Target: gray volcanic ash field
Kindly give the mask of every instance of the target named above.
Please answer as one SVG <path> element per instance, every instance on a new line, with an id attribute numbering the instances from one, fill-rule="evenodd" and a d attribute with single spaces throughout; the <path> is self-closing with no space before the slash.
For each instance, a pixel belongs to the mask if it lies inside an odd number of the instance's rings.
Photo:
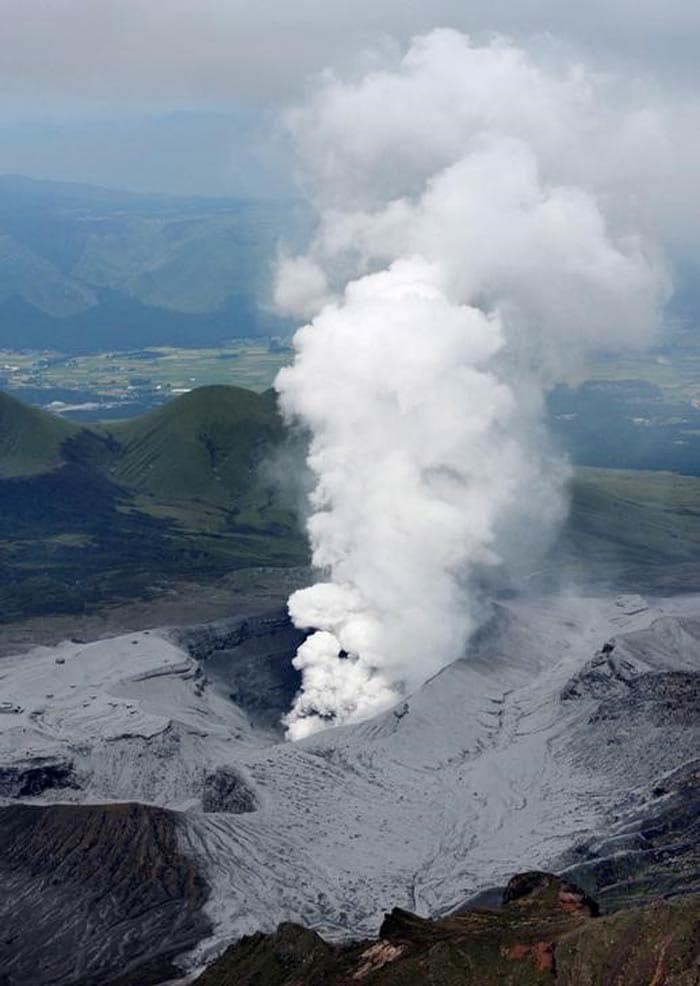
<path id="1" fill-rule="evenodd" d="M 700 597 L 691 595 L 647 602 L 639 597 L 585 598 L 570 596 L 500 602 L 466 658 L 451 664 L 395 708 L 365 723 L 326 730 L 298 743 L 283 742 L 277 722 L 299 682 L 290 662 L 300 638 L 282 614 L 235 619 L 184 632 L 143 632 L 86 644 L 68 643 L 1 660 L 3 702 L 0 739 L 3 915 L 30 908 L 36 920 L 16 926 L 3 958 L 13 983 L 106 982 L 126 969 L 168 962 L 178 953 L 186 966 L 199 966 L 237 936 L 294 919 L 334 937 L 373 933 L 389 903 L 426 915 L 447 912 L 520 869 L 585 864 L 598 888 L 604 880 L 595 870 L 607 838 L 670 800 L 678 770 L 697 757 L 700 690 Z M 95 890 L 94 855 L 103 839 L 109 842 L 123 872 L 109 908 L 97 908 L 87 928 L 83 908 L 64 904 Z M 163 893 L 146 902 L 127 890 L 145 868 L 163 876 Z M 55 918 L 61 937 L 42 949 L 41 968 L 30 967 L 39 932 Z M 177 946 L 162 917 L 176 907 L 186 915 Z M 109 802 L 142 802 L 141 815 L 120 814 Z M 51 832 L 50 862 L 38 863 L 37 849 Z M 632 851 L 619 834 L 611 855 Z M 62 906 L 51 886 L 52 877 L 60 879 Z"/>

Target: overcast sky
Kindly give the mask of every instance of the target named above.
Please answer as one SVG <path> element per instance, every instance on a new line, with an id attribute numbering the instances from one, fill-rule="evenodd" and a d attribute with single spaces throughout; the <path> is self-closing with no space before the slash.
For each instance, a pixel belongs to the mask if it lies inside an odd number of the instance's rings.
<path id="1" fill-rule="evenodd" d="M 0 170 L 130 187 L 202 194 L 284 194 L 285 170 L 279 147 L 271 137 L 275 112 L 302 95 L 317 73 L 329 66 L 346 73 L 370 65 L 376 51 L 389 52 L 415 33 L 437 26 L 456 26 L 481 38 L 503 32 L 554 58 L 579 58 L 658 91 L 663 99 L 693 105 L 698 82 L 697 53 L 700 40 L 700 5 L 689 0 L 588 0 L 582 4 L 558 0 L 449 0 L 267 0 L 0 0 Z"/>

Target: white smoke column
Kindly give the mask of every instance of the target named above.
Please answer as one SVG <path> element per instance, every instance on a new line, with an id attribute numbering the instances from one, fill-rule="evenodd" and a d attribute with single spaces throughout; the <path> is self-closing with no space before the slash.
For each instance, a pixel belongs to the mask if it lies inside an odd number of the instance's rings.
<path id="1" fill-rule="evenodd" d="M 485 565 L 507 564 L 562 516 L 566 467 L 549 456 L 541 436 L 544 388 L 590 348 L 645 344 L 653 334 L 666 288 L 665 277 L 634 227 L 636 117 L 602 110 L 594 85 L 579 69 L 563 77 L 536 67 L 523 52 L 503 42 L 477 48 L 455 31 L 437 31 L 416 40 L 398 66 L 348 85 L 328 79 L 311 103 L 292 118 L 320 212 L 320 228 L 308 254 L 281 262 L 277 288 L 278 306 L 316 317 L 295 335 L 296 362 L 279 374 L 276 384 L 284 414 L 308 427 L 312 437 L 308 463 L 317 481 L 308 528 L 315 564 L 328 578 L 291 596 L 288 609 L 296 625 L 314 630 L 294 659 L 303 676 L 302 689 L 285 721 L 293 740 L 329 724 L 361 720 L 388 707 L 461 653 L 476 621 L 475 577 Z"/>

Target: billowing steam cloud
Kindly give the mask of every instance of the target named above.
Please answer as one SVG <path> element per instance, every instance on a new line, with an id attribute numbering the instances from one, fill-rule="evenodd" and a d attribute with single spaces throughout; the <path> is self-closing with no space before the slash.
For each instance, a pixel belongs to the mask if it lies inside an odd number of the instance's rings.
<path id="1" fill-rule="evenodd" d="M 478 48 L 457 32 L 441 30 L 415 40 L 400 64 L 347 85 L 329 77 L 307 106 L 291 119 L 321 218 L 308 254 L 281 262 L 276 292 L 279 307 L 314 318 L 295 335 L 296 360 L 276 380 L 283 412 L 311 431 L 309 464 L 316 481 L 308 527 L 314 562 L 326 579 L 291 596 L 288 607 L 296 625 L 314 630 L 294 659 L 304 685 L 285 721 L 292 740 L 332 723 L 360 720 L 386 708 L 462 652 L 476 621 L 475 577 L 486 566 L 511 563 L 561 518 L 566 467 L 550 455 L 542 435 L 542 397 L 549 382 L 589 350 L 647 343 L 653 335 L 666 290 L 665 273 L 638 232 L 639 159 L 646 154 L 644 170 L 664 139 L 661 126 L 648 112 L 613 113 L 603 108 L 596 83 L 579 68 L 564 75 L 538 67 L 520 50 L 502 41 Z"/>

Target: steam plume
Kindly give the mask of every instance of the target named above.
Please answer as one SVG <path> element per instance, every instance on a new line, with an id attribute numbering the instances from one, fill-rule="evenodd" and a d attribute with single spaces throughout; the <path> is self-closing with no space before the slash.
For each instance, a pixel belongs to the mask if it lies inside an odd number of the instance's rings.
<path id="1" fill-rule="evenodd" d="M 636 228 L 634 154 L 639 142 L 639 113 L 604 110 L 594 80 L 578 69 L 562 74 L 544 70 L 506 41 L 479 48 L 458 32 L 440 30 L 416 39 L 398 65 L 347 84 L 328 77 L 309 104 L 291 117 L 321 220 L 309 253 L 282 261 L 277 282 L 278 307 L 314 318 L 294 336 L 295 363 L 280 372 L 276 384 L 284 414 L 307 425 L 312 437 L 308 462 L 316 481 L 308 527 L 314 562 L 327 579 L 292 595 L 288 606 L 296 626 L 315 629 L 294 658 L 304 683 L 286 722 L 290 738 L 297 739 L 331 723 L 360 720 L 386 708 L 462 652 L 477 619 L 475 577 L 484 566 L 509 565 L 561 519 L 567 468 L 549 454 L 542 427 L 543 393 L 552 381 L 591 348 L 644 345 L 652 338 L 667 288 L 663 269 Z"/>

